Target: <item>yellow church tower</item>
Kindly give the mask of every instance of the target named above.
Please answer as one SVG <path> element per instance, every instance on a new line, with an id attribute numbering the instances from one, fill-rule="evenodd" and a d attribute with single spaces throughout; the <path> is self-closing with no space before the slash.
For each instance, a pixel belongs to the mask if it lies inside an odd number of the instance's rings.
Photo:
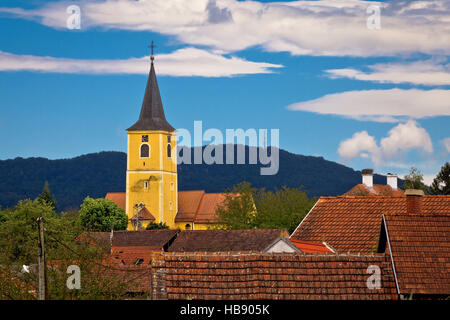
<path id="1" fill-rule="evenodd" d="M 152 42 L 151 66 L 139 119 L 134 125 L 127 129 L 127 162 L 126 185 L 126 213 L 129 219 L 128 230 L 137 230 L 144 229 L 151 222 L 159 223 L 163 222 L 171 228 L 175 227 L 175 218 L 178 207 L 177 180 L 176 137 L 175 130 L 166 120 L 157 81 L 154 65 L 153 46 Z"/>

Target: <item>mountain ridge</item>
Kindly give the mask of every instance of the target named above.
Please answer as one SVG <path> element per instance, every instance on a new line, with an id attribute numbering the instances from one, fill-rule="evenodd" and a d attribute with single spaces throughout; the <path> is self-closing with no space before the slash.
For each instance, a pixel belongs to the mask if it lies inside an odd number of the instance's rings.
<path id="1" fill-rule="evenodd" d="M 19 158 L 0 160 L 0 207 L 4 208 L 13 206 L 20 200 L 28 198 L 36 198 L 42 191 L 45 181 L 49 181 L 49 186 L 57 201 L 60 210 L 77 209 L 87 195 L 95 198 L 104 197 L 107 192 L 124 192 L 126 176 L 126 153 L 113 151 L 104 151 L 96 153 L 91 153 L 70 158 L 51 160 L 41 157 Z M 279 170 L 276 175 L 268 176 L 260 176 L 261 164 L 232 164 L 222 165 L 218 164 L 208 165 L 204 163 L 200 164 L 178 164 L 178 178 L 179 190 L 204 190 L 208 192 L 220 192 L 242 181 L 249 181 L 255 187 L 271 190 L 284 186 L 291 187 L 302 187 L 309 196 L 331 196 L 343 194 L 355 185 L 361 182 L 361 172 L 340 164 L 327 160 L 320 156 L 306 156 L 279 149 Z M 386 184 L 386 177 L 374 174 L 374 184 Z M 246 156 L 253 147 L 245 146 Z M 194 147 L 190 151 L 193 160 Z M 226 158 L 226 147 L 222 156 Z M 399 186 L 403 185 L 400 178 Z M 235 161 L 237 155 L 235 146 Z"/>

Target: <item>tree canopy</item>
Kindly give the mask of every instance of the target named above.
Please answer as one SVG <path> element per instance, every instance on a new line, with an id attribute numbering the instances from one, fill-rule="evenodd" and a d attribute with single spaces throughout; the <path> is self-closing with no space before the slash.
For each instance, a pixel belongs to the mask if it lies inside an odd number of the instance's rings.
<path id="1" fill-rule="evenodd" d="M 216 212 L 219 220 L 219 227 L 227 229 L 246 229 L 259 228 L 263 229 L 280 228 L 284 228 L 291 232 L 293 232 L 297 226 L 315 203 L 315 199 L 311 199 L 307 197 L 306 193 L 299 188 L 293 188 L 283 187 L 275 191 L 267 191 L 263 188 L 261 189 L 253 188 L 249 182 L 244 182 L 235 186 L 227 191 L 225 200 L 223 204 L 219 206 Z"/>
<path id="2" fill-rule="evenodd" d="M 42 192 L 39 196 L 38 199 L 40 203 L 46 203 L 52 207 L 55 212 L 57 209 L 57 203 L 49 188 L 49 186 L 48 181 L 46 181 Z"/>
<path id="3" fill-rule="evenodd" d="M 124 230 L 127 228 L 128 218 L 123 209 L 118 207 L 113 201 L 104 198 L 94 199 L 86 197 L 81 207 L 79 214 L 82 227 L 86 230 L 93 231 L 107 232 L 113 230 Z"/>
<path id="4" fill-rule="evenodd" d="M 423 175 L 417 168 L 413 167 L 411 167 L 409 174 L 404 176 L 405 181 L 403 187 L 405 190 L 408 189 L 417 189 L 425 191 L 426 187 L 423 182 Z"/>
<path id="5" fill-rule="evenodd" d="M 437 175 L 433 181 L 429 189 L 429 193 L 435 195 L 450 195 L 450 163 L 446 162 L 441 168 L 440 172 Z"/>

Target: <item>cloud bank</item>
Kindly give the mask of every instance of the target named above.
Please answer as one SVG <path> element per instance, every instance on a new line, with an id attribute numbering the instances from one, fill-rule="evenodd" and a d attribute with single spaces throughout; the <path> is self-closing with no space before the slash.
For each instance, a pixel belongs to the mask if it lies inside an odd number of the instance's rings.
<path id="1" fill-rule="evenodd" d="M 66 9 L 69 5 L 78 4 L 81 8 L 81 21 L 82 29 L 96 28 L 141 31 L 145 30 L 173 36 L 181 42 L 190 45 L 199 45 L 228 52 L 233 52 L 256 46 L 272 52 L 284 51 L 296 55 L 339 56 L 391 56 L 403 53 L 417 52 L 446 55 L 450 53 L 450 3 L 446 0 L 424 1 L 400 1 L 384 2 L 345 0 L 296 1 L 264 3 L 255 1 L 219 0 L 112 0 L 96 1 L 81 0 L 50 2 L 39 8 L 27 10 L 20 8 L 0 8 L 0 12 L 26 19 L 33 20 L 53 28 L 66 28 L 67 15 Z M 381 30 L 372 30 L 367 27 L 367 8 L 374 5 L 381 7 Z"/>
<path id="2" fill-rule="evenodd" d="M 382 83 L 393 83 L 397 84 L 402 83 L 408 83 L 418 85 L 436 86 L 445 85 L 450 85 L 450 63 L 442 64 L 435 60 L 430 60 L 426 61 L 419 61 L 407 63 L 389 63 L 377 64 L 369 66 L 370 72 L 364 72 L 353 68 L 339 69 L 332 69 L 324 71 L 332 78 L 348 78 L 357 80 L 370 81 Z"/>
<path id="3" fill-rule="evenodd" d="M 397 122 L 401 119 L 406 117 L 411 118 L 420 118 L 436 116 L 450 116 L 450 90 L 443 90 L 439 89 L 427 90 L 412 89 L 408 90 L 398 89 L 391 89 L 389 90 L 372 90 L 350 91 L 326 95 L 317 99 L 297 103 L 287 106 L 290 110 L 314 112 L 321 114 L 329 114 L 342 116 L 364 121 L 391 122 Z"/>
<path id="4" fill-rule="evenodd" d="M 400 157 L 413 149 L 418 150 L 430 155 L 433 151 L 433 147 L 431 139 L 427 131 L 423 128 L 414 120 L 410 120 L 405 123 L 401 123 L 391 129 L 386 137 L 382 139 L 378 145 L 375 138 L 367 133 L 367 131 L 356 132 L 352 137 L 341 142 L 337 151 L 340 157 L 345 161 L 359 157 L 370 158 L 374 164 L 378 165 L 391 159 Z"/>
<path id="5" fill-rule="evenodd" d="M 272 68 L 278 68 L 282 67 L 281 65 L 266 63 L 249 61 L 235 57 L 228 58 L 211 52 L 194 48 L 181 49 L 169 54 L 159 54 L 155 63 L 157 63 L 158 74 L 172 76 L 187 76 L 220 77 L 232 76 L 249 74 L 272 73 Z M 109 60 L 91 60 L 60 58 L 44 56 L 22 55 L 18 55 L 0 51 L 0 71 L 25 71 L 55 73 L 92 74 L 144 74 L 148 73 L 149 67 L 149 57 L 123 59 Z"/>

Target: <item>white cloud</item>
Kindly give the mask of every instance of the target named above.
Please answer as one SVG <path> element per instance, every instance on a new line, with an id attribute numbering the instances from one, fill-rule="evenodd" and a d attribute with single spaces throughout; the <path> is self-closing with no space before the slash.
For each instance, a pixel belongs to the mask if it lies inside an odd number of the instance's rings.
<path id="1" fill-rule="evenodd" d="M 450 137 L 449 137 L 447 138 L 446 138 L 442 140 L 441 139 L 441 143 L 444 147 L 447 153 L 450 153 Z"/>
<path id="2" fill-rule="evenodd" d="M 377 165 L 383 164 L 393 166 L 392 162 L 388 163 L 388 160 L 401 157 L 409 151 L 415 149 L 430 155 L 433 151 L 433 147 L 431 139 L 427 131 L 423 128 L 414 120 L 410 120 L 405 123 L 401 123 L 394 127 L 388 132 L 388 136 L 380 140 L 379 146 L 374 137 L 369 135 L 367 131 L 355 132 L 352 137 L 341 142 L 337 151 L 340 157 L 346 161 L 355 158 L 361 157 L 365 158 L 370 157 L 373 163 Z"/>
<path id="3" fill-rule="evenodd" d="M 435 60 L 430 60 L 426 61 L 419 61 L 407 63 L 389 63 L 377 64 L 369 66 L 370 72 L 362 72 L 362 71 L 350 68 L 344 69 L 337 69 L 325 70 L 331 78 L 347 78 L 366 81 L 370 81 L 382 83 L 410 83 L 420 85 L 450 85 L 450 63 L 442 64 Z"/>
<path id="4" fill-rule="evenodd" d="M 317 99 L 296 103 L 287 107 L 291 110 L 308 111 L 323 114 L 331 114 L 338 115 L 364 121 L 392 122 L 396 122 L 405 117 L 418 118 L 437 116 L 450 116 L 450 90 L 442 90 L 438 89 L 430 90 L 409 89 L 411 90 L 395 89 L 388 90 L 372 90 L 350 91 L 326 95 Z"/>
<path id="5" fill-rule="evenodd" d="M 428 153 L 432 153 L 433 149 L 431 139 L 427 131 L 419 126 L 417 122 L 413 120 L 410 120 L 405 123 L 401 123 L 390 130 L 387 137 L 382 139 L 380 142 L 381 149 L 384 157 L 388 159 L 394 157 L 403 151 L 407 151 L 411 149 L 421 149 Z"/>
<path id="6" fill-rule="evenodd" d="M 190 76 L 219 77 L 250 74 L 271 73 L 273 68 L 279 68 L 283 66 L 274 64 L 248 61 L 240 58 L 234 57 L 229 58 L 203 50 L 192 48 L 184 48 L 168 54 L 159 54 L 155 63 L 157 63 L 158 74 L 162 75 L 177 76 Z M 149 57 L 123 59 L 109 60 L 91 60 L 60 58 L 44 56 L 22 55 L 13 54 L 0 51 L 0 71 L 26 71 L 56 73 L 95 74 L 144 74 L 148 73 L 149 67 Z"/>
<path id="7" fill-rule="evenodd" d="M 65 28 L 68 16 L 65 10 L 68 5 L 79 4 L 81 8 L 81 25 L 83 29 L 98 27 L 141 31 L 146 30 L 176 37 L 179 41 L 192 45 L 200 45 L 229 52 L 237 51 L 258 45 L 268 51 L 286 51 L 294 55 L 357 56 L 379 56 L 413 52 L 421 52 L 429 54 L 450 54 L 450 5 L 447 0 L 425 1 L 378 2 L 370 1 L 346 0 L 296 1 L 264 3 L 253 1 L 221 0 L 108 0 L 102 1 L 80 0 L 51 2 L 39 8 L 27 10 L 19 8 L 0 8 L 1 12 L 36 21 L 53 28 Z M 368 16 L 366 9 L 371 5 L 379 5 L 381 9 L 381 30 L 370 30 L 365 26 Z"/>
<path id="8" fill-rule="evenodd" d="M 352 137 L 341 142 L 339 146 L 338 151 L 339 156 L 345 160 L 349 160 L 353 158 L 361 157 L 366 158 L 371 156 L 377 160 L 380 151 L 376 141 L 374 137 L 369 135 L 367 131 L 355 132 Z"/>

